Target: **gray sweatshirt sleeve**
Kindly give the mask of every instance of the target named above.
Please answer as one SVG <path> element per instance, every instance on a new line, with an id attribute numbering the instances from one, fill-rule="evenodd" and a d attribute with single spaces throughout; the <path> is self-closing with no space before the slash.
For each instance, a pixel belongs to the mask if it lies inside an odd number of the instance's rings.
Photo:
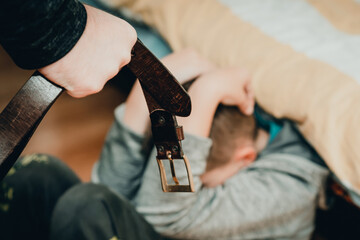
<path id="1" fill-rule="evenodd" d="M 196 189 L 196 193 L 162 193 L 155 162 L 149 161 L 144 177 L 142 185 L 136 197 L 135 202 L 138 211 L 163 235 L 181 239 L 309 239 L 313 230 L 313 224 L 315 209 L 319 192 L 324 184 L 327 174 L 327 170 L 303 158 L 284 154 L 273 154 L 262 158 L 227 181 L 224 185 L 214 188 L 202 188 L 199 177 L 205 168 L 205 161 L 206 157 L 204 143 L 202 148 L 189 138 L 184 138 L 184 150 L 188 155 L 193 172 Z"/>
<path id="2" fill-rule="evenodd" d="M 126 105 L 122 103 L 115 111 L 115 120 L 106 138 L 99 161 L 94 166 L 92 174 L 92 181 L 95 182 L 104 184 L 110 187 L 111 189 L 129 199 L 132 199 L 139 187 L 142 180 L 143 171 L 146 164 L 146 157 L 148 154 L 145 147 L 145 137 L 132 131 L 126 126 L 122 122 L 123 117 Z"/>

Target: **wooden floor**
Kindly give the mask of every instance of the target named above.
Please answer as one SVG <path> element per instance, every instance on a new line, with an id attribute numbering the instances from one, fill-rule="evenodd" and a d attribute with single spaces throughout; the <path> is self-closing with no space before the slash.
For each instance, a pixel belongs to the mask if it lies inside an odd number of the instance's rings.
<path id="1" fill-rule="evenodd" d="M 79 175 L 82 180 L 87 181 L 90 179 L 90 174 L 93 163 L 97 160 L 107 131 L 113 120 L 113 109 L 124 100 L 125 94 L 114 87 L 106 86 L 101 93 L 81 99 L 76 99 L 64 94 L 57 100 L 44 119 L 30 141 L 23 154 L 36 153 L 45 153 L 53 155 L 61 159 L 65 162 Z M 25 71 L 18 68 L 11 60 L 2 48 L 0 48 L 0 110 L 2 110 L 17 91 L 22 86 L 32 73 L 34 71 Z"/>

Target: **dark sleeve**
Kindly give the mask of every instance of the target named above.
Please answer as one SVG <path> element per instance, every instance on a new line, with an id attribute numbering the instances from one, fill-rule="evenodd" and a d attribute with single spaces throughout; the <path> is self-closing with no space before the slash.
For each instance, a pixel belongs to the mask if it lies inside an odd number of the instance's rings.
<path id="1" fill-rule="evenodd" d="M 0 3 L 0 43 L 19 67 L 26 69 L 35 69 L 43 67 L 52 63 L 58 60 L 67 54 L 75 45 L 81 36 L 85 28 L 87 16 L 84 6 L 76 0 L 2 0 Z"/>

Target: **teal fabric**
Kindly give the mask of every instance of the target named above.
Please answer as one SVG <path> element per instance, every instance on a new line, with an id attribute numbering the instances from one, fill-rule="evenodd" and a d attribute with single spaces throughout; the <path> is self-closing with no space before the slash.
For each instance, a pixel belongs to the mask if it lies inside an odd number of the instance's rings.
<path id="1" fill-rule="evenodd" d="M 282 125 L 277 123 L 273 121 L 267 120 L 261 117 L 261 115 L 255 110 L 254 112 L 257 123 L 259 126 L 260 127 L 269 132 L 269 140 L 268 144 L 272 142 L 281 130 L 282 129 Z"/>
<path id="2" fill-rule="evenodd" d="M 139 26 L 133 25 L 137 31 L 138 37 L 151 52 L 159 59 L 171 53 L 172 51 L 168 45 L 158 33 L 154 30 L 146 26 Z"/>

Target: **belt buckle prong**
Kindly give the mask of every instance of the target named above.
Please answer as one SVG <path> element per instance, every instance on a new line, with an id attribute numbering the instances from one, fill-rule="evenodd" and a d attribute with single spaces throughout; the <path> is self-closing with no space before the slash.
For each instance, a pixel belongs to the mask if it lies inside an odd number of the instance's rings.
<path id="1" fill-rule="evenodd" d="M 157 158 L 157 162 L 159 167 L 161 182 L 162 188 L 164 192 L 194 192 L 194 186 L 191 169 L 189 162 L 186 156 L 184 154 L 182 159 L 184 162 L 187 174 L 188 183 L 190 184 L 186 185 L 182 185 L 177 178 L 174 163 L 174 159 L 171 158 L 171 152 L 168 156 L 168 158 L 166 159 L 161 159 Z M 162 161 L 165 160 L 169 160 L 171 173 L 172 174 L 172 178 L 175 184 L 170 184 L 168 183 L 165 169 L 163 162 Z M 175 160 L 179 160 L 181 159 L 177 159 Z"/>
<path id="2" fill-rule="evenodd" d="M 194 187 L 192 174 L 189 161 L 183 153 L 182 149 L 181 142 L 184 138 L 183 128 L 177 124 L 176 117 L 169 112 L 163 109 L 158 109 L 153 111 L 150 115 L 152 130 L 153 140 L 157 150 L 157 155 L 156 157 L 159 168 L 161 182 L 162 188 L 164 192 L 194 192 Z M 178 161 L 183 159 L 187 175 L 188 185 L 181 184 L 177 176 L 174 161 Z M 168 184 L 165 168 L 163 162 L 168 160 L 170 165 L 170 169 L 172 177 L 174 184 Z"/>

